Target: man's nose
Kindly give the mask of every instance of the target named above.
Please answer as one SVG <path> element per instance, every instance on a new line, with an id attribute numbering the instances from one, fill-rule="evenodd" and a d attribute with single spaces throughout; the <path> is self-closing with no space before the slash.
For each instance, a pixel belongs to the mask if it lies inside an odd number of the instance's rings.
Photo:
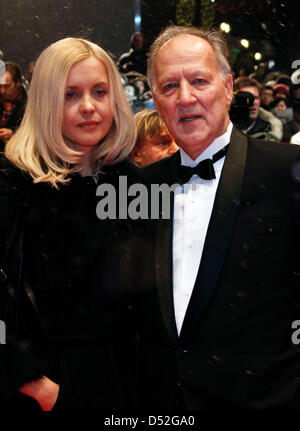
<path id="1" fill-rule="evenodd" d="M 256 106 L 260 106 L 261 101 L 259 97 L 255 97 L 254 100 L 254 105 Z"/>
<path id="2" fill-rule="evenodd" d="M 194 95 L 194 90 L 193 88 L 188 81 L 182 81 L 179 86 L 178 103 L 180 105 L 185 106 L 195 102 L 196 101 L 196 97 Z"/>

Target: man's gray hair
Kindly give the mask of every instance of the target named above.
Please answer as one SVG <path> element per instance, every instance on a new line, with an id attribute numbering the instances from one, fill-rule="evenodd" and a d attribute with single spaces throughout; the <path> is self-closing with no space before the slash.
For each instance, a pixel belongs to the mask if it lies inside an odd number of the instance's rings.
<path id="1" fill-rule="evenodd" d="M 228 48 L 224 37 L 218 30 L 212 30 L 204 31 L 195 27 L 173 26 L 169 26 L 163 30 L 152 44 L 149 51 L 148 60 L 148 81 L 151 89 L 155 89 L 155 60 L 159 51 L 168 41 L 177 36 L 184 34 L 196 36 L 205 40 L 210 44 L 214 51 L 221 77 L 224 83 L 225 83 L 227 77 L 231 72 L 231 68 L 228 61 Z"/>

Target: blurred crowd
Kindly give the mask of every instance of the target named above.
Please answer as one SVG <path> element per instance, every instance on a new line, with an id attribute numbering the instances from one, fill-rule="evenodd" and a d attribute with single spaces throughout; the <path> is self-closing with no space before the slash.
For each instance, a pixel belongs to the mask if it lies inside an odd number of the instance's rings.
<path id="1" fill-rule="evenodd" d="M 236 98 L 241 98 L 240 103 L 240 107 L 248 117 L 248 124 L 241 128 L 246 133 L 256 138 L 287 143 L 300 143 L 299 136 L 296 136 L 300 130 L 300 86 L 296 75 L 290 76 L 277 71 L 267 74 L 262 81 L 258 80 L 254 73 L 247 76 L 239 76 L 234 81 L 234 86 Z M 249 93 L 253 96 L 247 105 L 246 97 Z"/>
<path id="2" fill-rule="evenodd" d="M 230 110 L 231 119 L 235 126 L 247 134 L 255 138 L 284 143 L 300 144 L 300 82 L 300 74 L 292 76 L 276 71 L 269 72 L 262 78 L 253 73 L 247 74 L 246 69 L 242 67 L 234 80 L 234 98 Z M 179 149 L 163 123 L 162 119 L 158 117 L 149 87 L 146 74 L 147 62 L 147 52 L 144 45 L 143 33 L 137 32 L 131 36 L 129 51 L 122 54 L 116 61 L 127 100 L 135 113 L 138 136 L 136 146 L 132 154 L 133 160 L 141 166 L 169 155 Z M 0 151 L 4 150 L 5 145 L 19 125 L 22 119 L 35 63 L 31 60 L 25 75 L 22 75 L 19 65 L 12 61 L 5 61 L 5 74 L 2 78 L 0 86 Z"/>

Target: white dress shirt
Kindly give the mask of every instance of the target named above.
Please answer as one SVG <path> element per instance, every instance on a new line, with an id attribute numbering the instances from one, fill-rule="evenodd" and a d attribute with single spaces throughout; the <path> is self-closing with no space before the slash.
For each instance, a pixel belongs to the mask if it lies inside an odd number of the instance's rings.
<path id="1" fill-rule="evenodd" d="M 225 159 L 225 156 L 214 163 L 216 179 L 210 180 L 203 180 L 197 175 L 193 175 L 187 183 L 175 188 L 174 199 L 173 230 L 173 294 L 176 322 L 178 334 L 180 334 L 183 321 L 193 289 L 201 260 L 204 244 L 214 202 L 215 196 Z M 187 166 L 194 167 L 201 161 L 205 159 L 210 158 L 230 142 L 232 130 L 232 123 L 230 123 L 225 133 L 213 141 L 211 145 L 194 161 L 180 148 L 181 164 Z"/>

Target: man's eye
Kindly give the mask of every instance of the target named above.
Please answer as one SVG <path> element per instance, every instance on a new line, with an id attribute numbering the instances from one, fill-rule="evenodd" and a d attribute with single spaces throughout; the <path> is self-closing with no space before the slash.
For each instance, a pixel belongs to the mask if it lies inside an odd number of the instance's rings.
<path id="1" fill-rule="evenodd" d="M 197 85 L 198 84 L 202 84 L 206 81 L 202 78 L 195 78 L 193 81 L 193 83 Z"/>
<path id="2" fill-rule="evenodd" d="M 165 84 L 163 87 L 164 92 L 165 91 L 172 90 L 172 89 L 177 87 L 177 84 L 175 83 L 167 83 L 169 84 Z"/>

